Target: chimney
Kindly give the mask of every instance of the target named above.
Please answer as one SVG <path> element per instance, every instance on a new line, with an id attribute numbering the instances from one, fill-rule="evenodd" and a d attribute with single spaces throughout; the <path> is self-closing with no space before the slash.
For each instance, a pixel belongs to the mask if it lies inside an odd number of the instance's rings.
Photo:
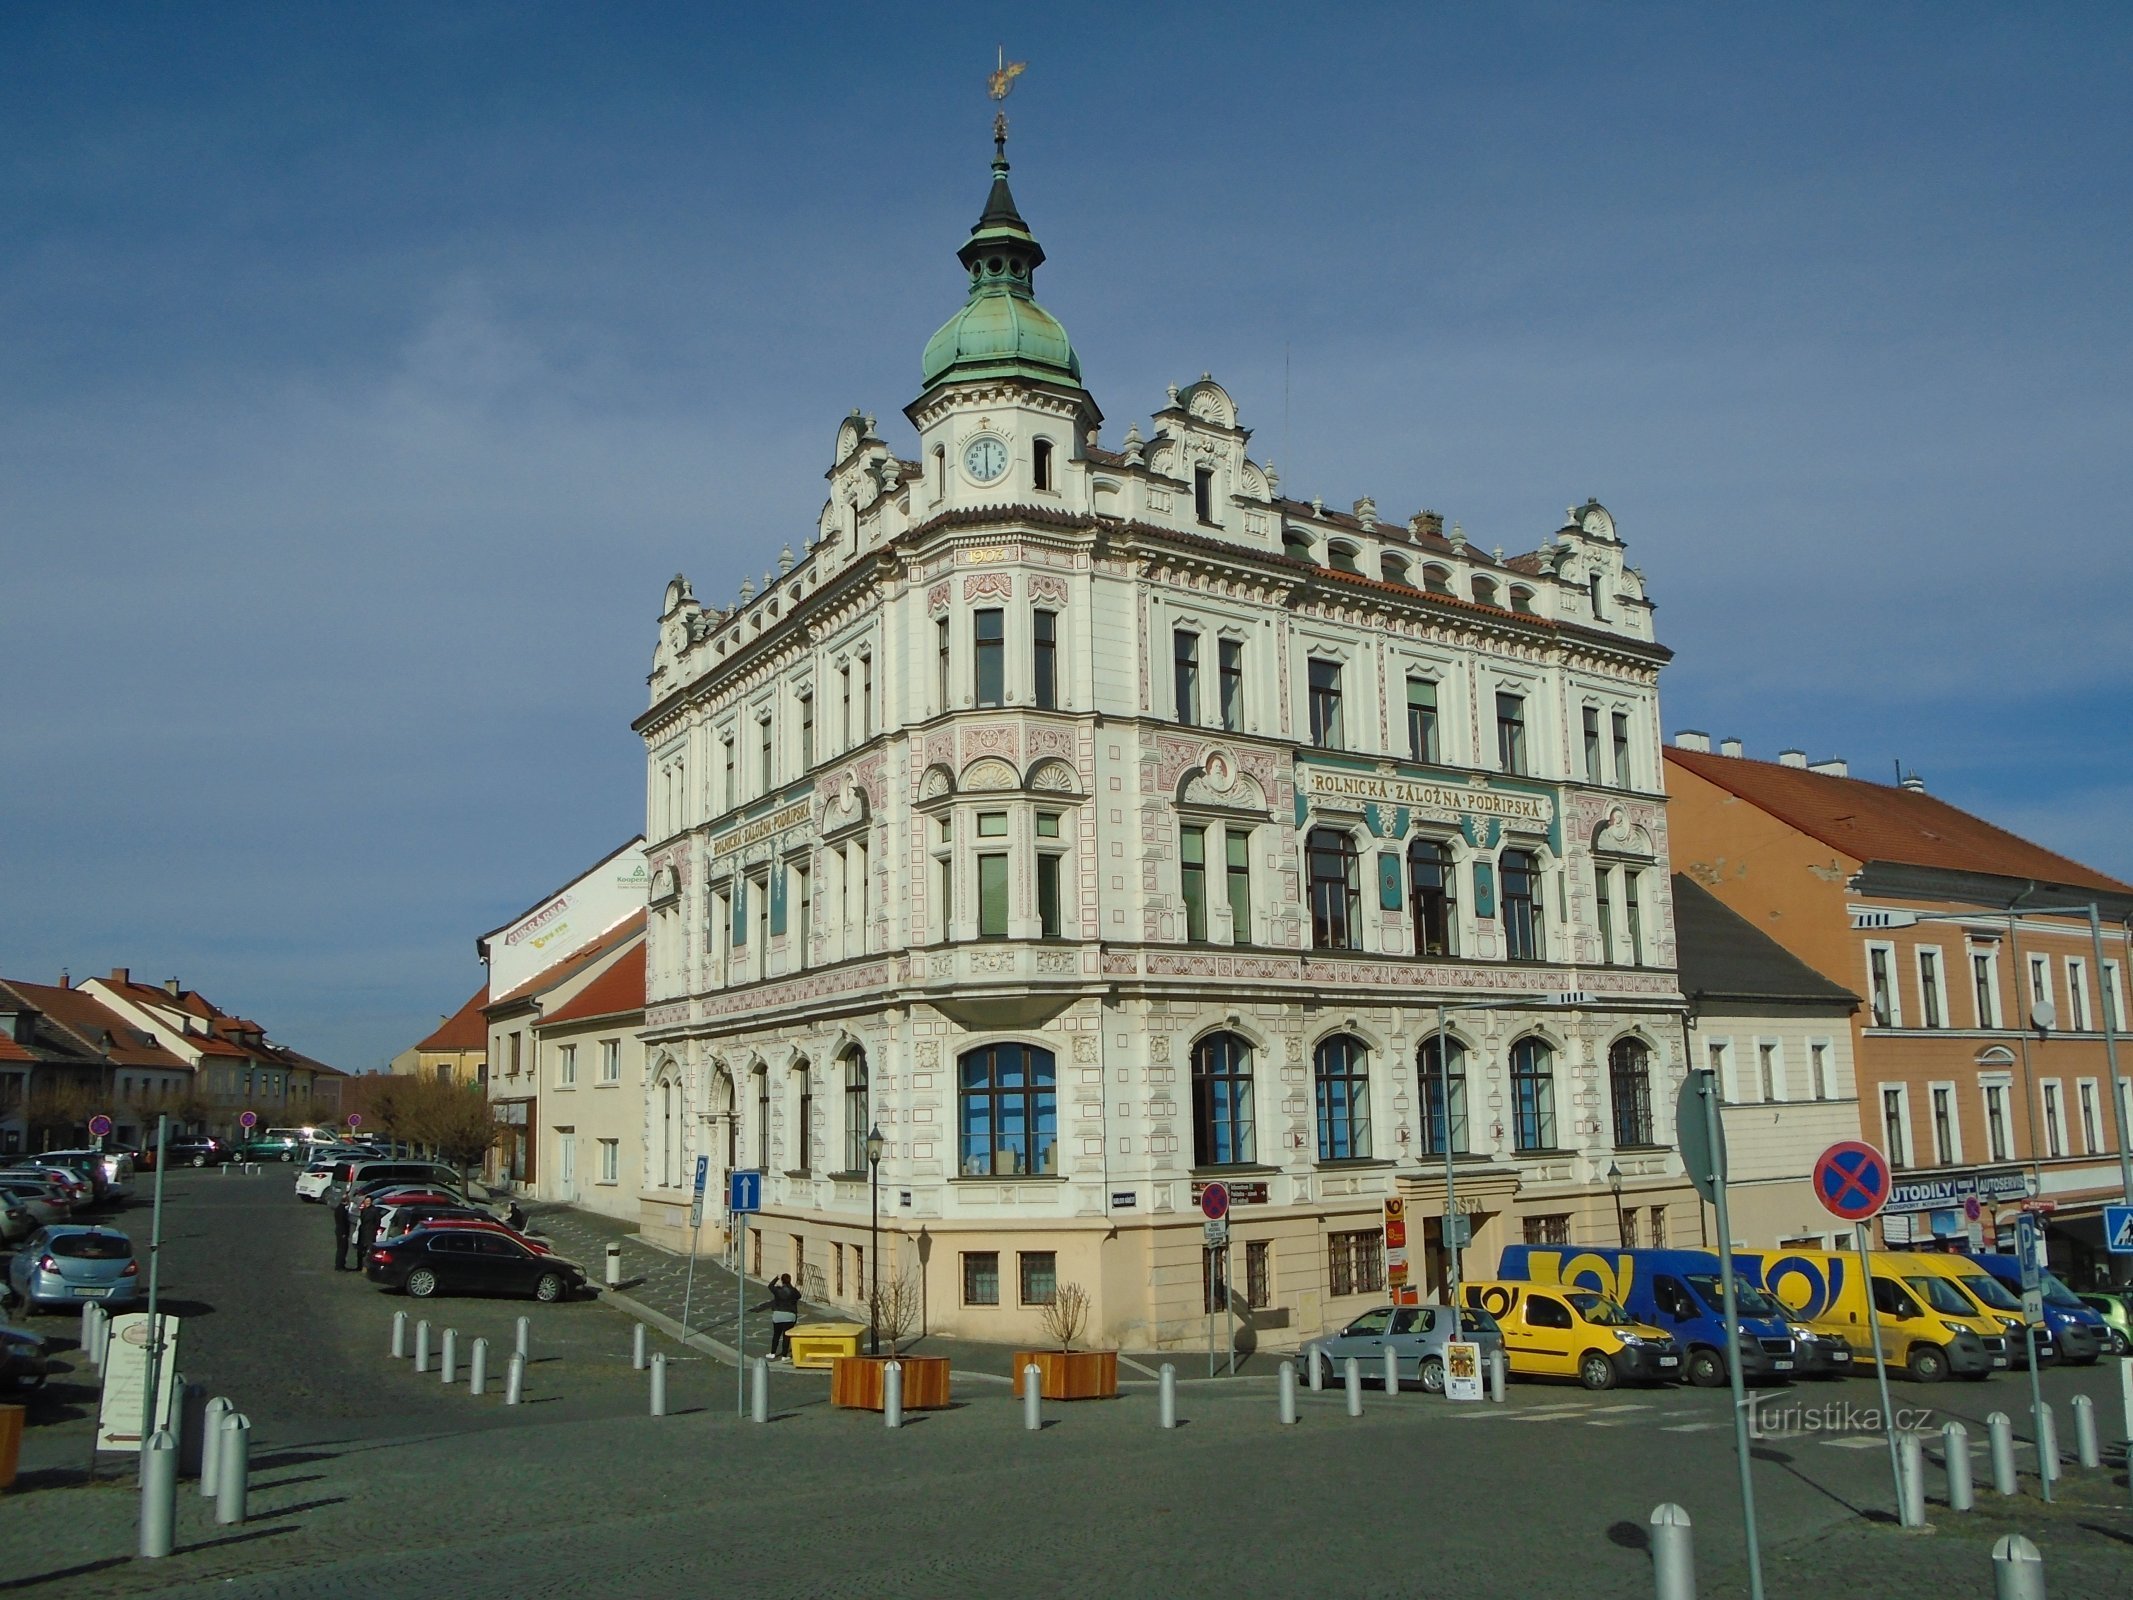
<path id="1" fill-rule="evenodd" d="M 1819 774 L 1840 777 L 1848 777 L 1848 763 L 1844 758 L 1838 757 L 1810 764 L 1810 770 Z"/>
<path id="2" fill-rule="evenodd" d="M 1673 739 L 1676 747 L 1685 750 L 1709 754 L 1711 747 L 1710 735 L 1702 730 L 1684 729 L 1677 731 Z"/>
<path id="3" fill-rule="evenodd" d="M 59 976 L 59 987 L 64 990 L 71 988 L 71 974 L 67 969 L 63 968 Z"/>
<path id="4" fill-rule="evenodd" d="M 1442 514 L 1427 510 L 1422 510 L 1409 519 L 1409 530 L 1419 536 L 1443 537 L 1444 521 Z"/>
<path id="5" fill-rule="evenodd" d="M 182 988 L 178 978 L 174 976 L 166 978 L 164 986 L 168 994 L 175 998 L 181 994 Z"/>
<path id="6" fill-rule="evenodd" d="M 1744 749 L 1743 742 L 1738 738 L 1725 738 L 1720 741 L 1719 748 L 1720 753 L 1724 756 L 1737 759 L 1743 756 Z"/>
<path id="7" fill-rule="evenodd" d="M 1925 794 L 1927 790 L 1924 780 L 1920 775 L 1913 772 L 1905 775 L 1901 780 L 1899 786 L 1906 791 L 1918 794 Z"/>
<path id="8" fill-rule="evenodd" d="M 1796 749 L 1787 749 L 1780 752 L 1779 759 L 1780 764 L 1792 768 L 1804 769 L 1809 765 L 1804 750 Z"/>
<path id="9" fill-rule="evenodd" d="M 125 967 L 114 967 L 111 972 L 109 981 L 118 986 L 124 986 L 130 983 L 130 970 Z"/>

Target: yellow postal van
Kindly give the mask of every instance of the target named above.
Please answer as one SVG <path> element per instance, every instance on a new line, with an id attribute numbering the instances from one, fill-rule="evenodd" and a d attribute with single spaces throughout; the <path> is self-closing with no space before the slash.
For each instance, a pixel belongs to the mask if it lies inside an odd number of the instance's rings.
<path id="1" fill-rule="evenodd" d="M 1497 1280 L 1468 1281 L 1460 1285 L 1462 1304 L 1491 1312 L 1499 1322 L 1509 1371 L 1520 1377 L 1576 1377 L 1588 1390 L 1607 1390 L 1621 1381 L 1669 1382 L 1682 1375 L 1683 1351 L 1677 1341 L 1660 1329 L 1633 1320 L 1613 1299 L 1586 1288 Z"/>
<path id="2" fill-rule="evenodd" d="M 1914 1253 L 1883 1251 L 1870 1254 L 1873 1302 L 1880 1316 L 1885 1365 L 1904 1368 L 1915 1382 L 1940 1382 L 1950 1374 L 1978 1381 L 2008 1364 L 2007 1340 L 1999 1321 L 1982 1315 L 1957 1287 Z M 1841 1333 L 1862 1355 L 1871 1349 L 1867 1294 L 1858 1253 L 1799 1249 L 1769 1252 L 1736 1252 L 1735 1263 L 1752 1281 L 1816 1331 Z"/>

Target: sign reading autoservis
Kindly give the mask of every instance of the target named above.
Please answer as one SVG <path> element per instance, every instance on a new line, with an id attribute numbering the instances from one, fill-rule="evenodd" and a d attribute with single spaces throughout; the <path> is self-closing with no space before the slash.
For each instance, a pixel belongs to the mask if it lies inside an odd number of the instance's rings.
<path id="1" fill-rule="evenodd" d="M 637 841 L 598 864 L 584 875 L 487 939 L 491 995 L 503 995 L 646 906 L 650 877 L 641 841 Z"/>

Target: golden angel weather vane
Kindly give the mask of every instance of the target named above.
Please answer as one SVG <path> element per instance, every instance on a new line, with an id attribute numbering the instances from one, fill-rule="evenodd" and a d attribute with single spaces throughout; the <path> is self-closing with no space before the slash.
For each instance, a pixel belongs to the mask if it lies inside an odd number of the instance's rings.
<path id="1" fill-rule="evenodd" d="M 989 95 L 996 103 L 1003 102 L 1011 91 L 1015 79 L 1026 70 L 1027 62 L 1006 63 L 1003 46 L 998 48 L 996 67 L 989 75 Z M 994 135 L 998 154 L 1003 157 L 1007 130 L 1007 120 L 1003 110 L 995 112 Z"/>

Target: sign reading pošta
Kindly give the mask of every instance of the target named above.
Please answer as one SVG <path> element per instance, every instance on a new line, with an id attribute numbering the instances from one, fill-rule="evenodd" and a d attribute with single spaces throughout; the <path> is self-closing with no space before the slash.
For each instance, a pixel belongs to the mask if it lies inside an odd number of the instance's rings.
<path id="1" fill-rule="evenodd" d="M 109 1452 L 139 1452 L 148 1364 L 149 1316 L 144 1311 L 119 1315 L 111 1320 L 103 1369 L 96 1449 Z M 166 1313 L 159 1315 L 162 1346 L 159 1356 L 155 1417 L 168 1418 L 178 1364 L 180 1318 Z"/>
<path id="2" fill-rule="evenodd" d="M 1393 1196 L 1383 1202 L 1384 1224 L 1384 1257 L 1387 1287 L 1395 1293 L 1407 1284 L 1410 1276 L 1406 1225 L 1404 1213 L 1404 1197 Z"/>

